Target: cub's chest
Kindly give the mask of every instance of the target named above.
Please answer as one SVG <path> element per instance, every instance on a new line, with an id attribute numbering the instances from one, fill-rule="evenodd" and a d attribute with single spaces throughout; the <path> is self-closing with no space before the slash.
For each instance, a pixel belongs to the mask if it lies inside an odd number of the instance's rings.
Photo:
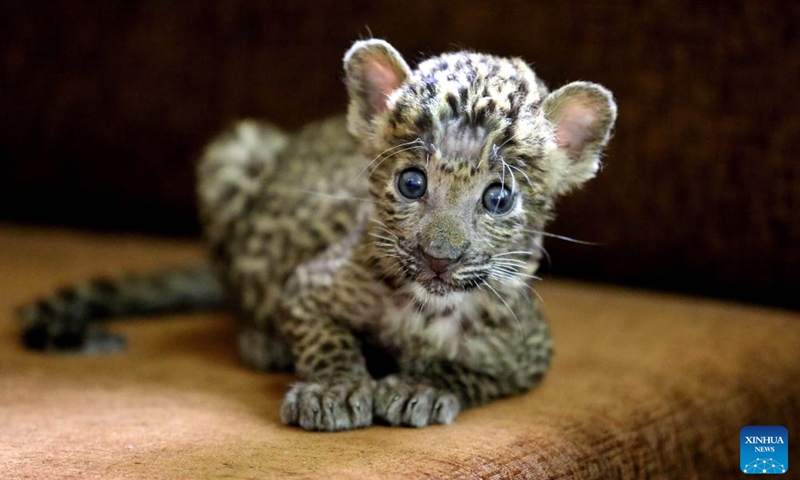
<path id="1" fill-rule="evenodd" d="M 439 299 L 423 302 L 412 296 L 396 296 L 387 301 L 382 315 L 375 326 L 376 335 L 382 344 L 400 349 L 406 352 L 424 351 L 429 354 L 441 358 L 454 359 L 458 352 L 460 344 L 464 341 L 466 334 L 465 326 L 472 320 L 468 314 L 470 302 L 462 301 L 460 305 L 454 299 L 449 301 Z"/>

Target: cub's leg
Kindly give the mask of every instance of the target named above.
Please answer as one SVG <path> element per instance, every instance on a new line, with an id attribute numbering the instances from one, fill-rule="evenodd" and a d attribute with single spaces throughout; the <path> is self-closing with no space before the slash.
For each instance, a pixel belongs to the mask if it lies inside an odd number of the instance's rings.
<path id="1" fill-rule="evenodd" d="M 287 135 L 269 124 L 252 121 L 242 121 L 213 141 L 205 150 L 197 166 L 199 212 L 205 235 L 211 246 L 212 260 L 219 275 L 224 278 L 234 303 L 240 311 L 241 325 L 238 341 L 240 356 L 245 364 L 258 370 L 289 370 L 294 360 L 287 345 L 274 327 L 273 317 L 275 304 L 285 278 L 275 269 L 289 270 L 294 266 L 279 264 L 285 261 L 275 249 L 251 251 L 253 242 L 258 246 L 260 239 L 267 244 L 272 239 L 267 235 L 257 239 L 248 224 L 258 212 L 256 203 L 276 168 L 276 160 L 289 142 Z"/>
<path id="2" fill-rule="evenodd" d="M 294 385 L 286 395 L 281 410 L 282 422 L 311 430 L 335 431 L 364 427 L 372 424 L 374 380 L 369 375 L 359 342 L 350 327 L 354 319 L 367 318 L 373 313 L 380 294 L 368 271 L 344 259 L 348 256 L 341 244 L 336 244 L 319 258 L 300 267 L 287 285 L 287 295 L 282 308 L 284 315 L 279 323 L 280 330 L 289 341 L 296 360 L 296 372 L 303 381 Z"/>

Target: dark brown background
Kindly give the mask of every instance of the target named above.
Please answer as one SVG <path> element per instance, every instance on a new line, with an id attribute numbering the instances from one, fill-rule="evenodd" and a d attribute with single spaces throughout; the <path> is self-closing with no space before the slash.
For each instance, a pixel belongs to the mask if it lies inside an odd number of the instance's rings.
<path id="1" fill-rule="evenodd" d="M 39 2 L 3 0 L 0 21 L 0 220 L 175 234 L 195 234 L 192 163 L 204 142 L 221 127 L 240 116 L 266 117 L 287 128 L 343 110 L 345 99 L 340 70 L 340 57 L 353 39 L 371 35 L 391 40 L 412 62 L 432 53 L 461 47 L 526 58 L 552 87 L 578 78 L 601 82 L 616 93 L 621 115 L 602 175 L 580 193 L 564 201 L 552 231 L 603 244 L 589 247 L 548 241 L 555 273 L 800 307 L 800 115 L 800 35 L 800 3 L 794 1 L 510 2 L 353 1 L 319 2 L 243 1 Z"/>

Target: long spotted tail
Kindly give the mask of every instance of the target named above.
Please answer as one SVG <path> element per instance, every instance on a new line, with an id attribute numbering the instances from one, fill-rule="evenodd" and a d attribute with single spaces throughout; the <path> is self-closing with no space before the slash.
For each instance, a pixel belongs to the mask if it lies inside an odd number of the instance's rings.
<path id="1" fill-rule="evenodd" d="M 112 279 L 97 279 L 60 290 L 51 296 L 21 307 L 18 312 L 22 325 L 22 338 L 25 345 L 31 349 L 58 352 L 78 352 L 93 353 L 119 351 L 127 345 L 124 339 L 101 328 L 102 321 L 110 318 L 133 315 L 149 315 L 161 313 L 219 309 L 225 305 L 225 293 L 209 266 L 194 266 L 146 275 L 134 275 Z"/>

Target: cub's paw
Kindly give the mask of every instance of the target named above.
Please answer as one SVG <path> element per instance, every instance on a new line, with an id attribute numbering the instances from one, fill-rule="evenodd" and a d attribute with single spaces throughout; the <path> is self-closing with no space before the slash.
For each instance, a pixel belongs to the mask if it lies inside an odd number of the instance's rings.
<path id="1" fill-rule="evenodd" d="M 375 393 L 375 407 L 374 412 L 376 419 L 380 419 L 393 426 L 403 426 L 422 427 L 434 424 L 448 424 L 453 422 L 460 410 L 460 402 L 454 394 L 396 375 L 391 375 L 379 381 Z"/>
<path id="2" fill-rule="evenodd" d="M 281 421 L 288 425 L 297 425 L 307 430 L 324 431 L 335 431 L 362 428 L 372 424 L 373 412 L 373 399 L 374 379 L 358 380 L 322 381 L 303 382 L 293 385 L 284 398 L 281 410 Z"/>

